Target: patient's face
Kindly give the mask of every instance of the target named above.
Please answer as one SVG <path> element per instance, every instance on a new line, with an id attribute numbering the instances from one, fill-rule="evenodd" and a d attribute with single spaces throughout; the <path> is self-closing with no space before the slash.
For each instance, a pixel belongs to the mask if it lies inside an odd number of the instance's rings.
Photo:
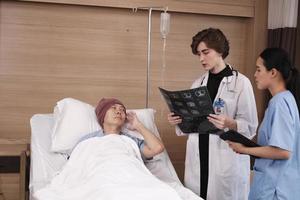
<path id="1" fill-rule="evenodd" d="M 114 104 L 114 105 L 109 108 L 111 109 L 108 109 L 105 116 L 104 121 L 105 124 L 110 125 L 118 126 L 120 127 L 124 125 L 126 118 L 126 111 L 124 107 L 122 105 L 118 104 Z"/>

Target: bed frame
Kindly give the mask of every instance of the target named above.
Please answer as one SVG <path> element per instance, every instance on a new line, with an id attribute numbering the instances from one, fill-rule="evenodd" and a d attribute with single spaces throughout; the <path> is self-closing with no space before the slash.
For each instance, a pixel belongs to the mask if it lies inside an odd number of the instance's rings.
<path id="1" fill-rule="evenodd" d="M 20 174 L 19 191 L 19 199 L 22 200 L 29 200 L 29 186 L 30 168 L 30 151 L 28 150 L 24 150 L 26 151 L 22 151 L 20 157 Z"/>

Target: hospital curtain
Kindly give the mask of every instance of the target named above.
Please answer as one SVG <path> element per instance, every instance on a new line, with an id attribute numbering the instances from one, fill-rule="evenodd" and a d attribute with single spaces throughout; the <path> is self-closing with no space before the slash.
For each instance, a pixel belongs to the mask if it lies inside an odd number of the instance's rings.
<path id="1" fill-rule="evenodd" d="M 291 61 L 294 65 L 295 62 L 296 50 L 297 26 L 298 8 L 298 0 L 269 0 L 268 17 L 268 47 L 278 47 L 282 48 L 286 50 L 290 56 Z"/>
<path id="2" fill-rule="evenodd" d="M 295 63 L 296 69 L 297 67 L 299 72 L 300 70 L 300 30 L 297 31 L 296 46 L 296 52 Z M 300 3 L 298 3 L 298 14 L 297 27 L 300 27 Z"/>

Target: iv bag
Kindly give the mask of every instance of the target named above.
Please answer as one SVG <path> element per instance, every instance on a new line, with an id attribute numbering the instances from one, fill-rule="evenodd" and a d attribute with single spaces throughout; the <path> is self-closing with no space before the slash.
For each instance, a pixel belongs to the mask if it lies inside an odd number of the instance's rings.
<path id="1" fill-rule="evenodd" d="M 161 13 L 160 22 L 160 31 L 163 39 L 166 39 L 166 37 L 170 30 L 170 14 L 166 12 L 162 12 L 164 13 Z"/>

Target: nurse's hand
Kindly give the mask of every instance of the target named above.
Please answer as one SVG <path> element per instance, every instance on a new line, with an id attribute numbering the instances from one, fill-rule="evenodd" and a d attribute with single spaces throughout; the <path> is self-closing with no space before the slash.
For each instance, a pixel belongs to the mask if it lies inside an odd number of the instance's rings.
<path id="1" fill-rule="evenodd" d="M 218 115 L 214 114 L 210 114 L 207 118 L 210 122 L 214 124 L 218 129 L 222 129 L 222 130 L 226 128 L 234 130 L 237 130 L 237 125 L 236 121 L 232 118 L 231 118 L 226 115 L 220 114 Z"/>
<path id="2" fill-rule="evenodd" d="M 176 114 L 172 112 L 168 114 L 168 118 L 167 118 L 169 123 L 172 125 L 176 125 L 181 123 L 182 121 L 181 117 L 177 115 L 174 115 Z"/>
<path id="3" fill-rule="evenodd" d="M 230 141 L 227 140 L 226 142 L 228 143 L 230 148 L 235 152 L 241 154 L 246 154 L 246 148 L 248 148 L 243 145 L 242 144 Z"/>

